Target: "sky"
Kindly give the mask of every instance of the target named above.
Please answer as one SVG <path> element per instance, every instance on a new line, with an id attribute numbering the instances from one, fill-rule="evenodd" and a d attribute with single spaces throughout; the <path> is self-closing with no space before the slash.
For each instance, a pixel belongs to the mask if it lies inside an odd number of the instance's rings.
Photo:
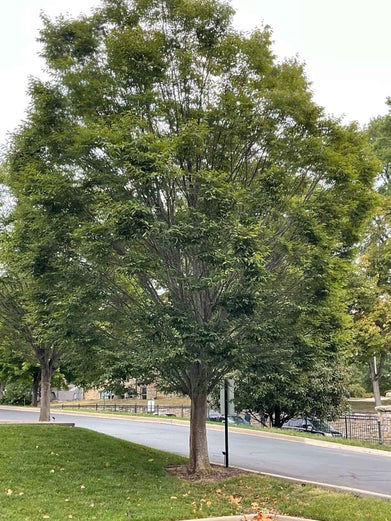
<path id="1" fill-rule="evenodd" d="M 355 120 L 361 125 L 367 124 L 372 118 L 387 114 L 389 110 L 386 104 L 387 97 L 391 96 L 391 48 L 389 30 L 391 15 L 391 0 L 229 0 L 236 13 L 234 21 L 237 28 L 245 31 L 269 25 L 273 32 L 273 50 L 279 60 L 289 57 L 296 57 L 305 64 L 305 70 L 315 101 L 324 108 L 326 113 L 341 118 L 345 124 Z M 46 13 L 50 17 L 68 13 L 76 16 L 82 12 L 88 13 L 92 7 L 100 5 L 98 0 L 1 0 L 0 12 L 0 144 L 4 143 L 9 132 L 13 131 L 23 119 L 29 101 L 26 93 L 29 77 L 42 77 L 43 62 L 39 57 L 40 45 L 36 42 L 41 25 L 40 12 Z"/>

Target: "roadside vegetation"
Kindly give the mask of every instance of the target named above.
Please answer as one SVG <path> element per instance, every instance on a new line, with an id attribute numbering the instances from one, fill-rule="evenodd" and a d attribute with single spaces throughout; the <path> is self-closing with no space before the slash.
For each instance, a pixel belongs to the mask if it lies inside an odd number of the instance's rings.
<path id="1" fill-rule="evenodd" d="M 66 520 L 64 519 L 111 521 L 134 519 L 138 521 L 169 521 L 246 513 L 260 513 L 260 518 L 266 520 L 268 512 L 298 516 L 325 521 L 391 521 L 390 502 L 371 498 L 360 498 L 352 494 L 339 493 L 310 486 L 305 486 L 258 475 L 246 474 L 219 481 L 190 481 L 176 477 L 165 471 L 168 465 L 181 465 L 187 461 L 183 458 L 172 454 L 154 450 L 84 429 L 45 425 L 33 426 L 0 425 L 0 518 L 9 521 Z"/>

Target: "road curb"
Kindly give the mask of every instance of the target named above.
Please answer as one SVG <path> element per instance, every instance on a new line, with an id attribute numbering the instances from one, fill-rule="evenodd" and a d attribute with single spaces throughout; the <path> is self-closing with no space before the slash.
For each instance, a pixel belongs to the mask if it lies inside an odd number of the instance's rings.
<path id="1" fill-rule="evenodd" d="M 62 426 L 75 427 L 75 423 L 71 422 L 60 422 L 38 421 L 34 421 L 12 420 L 0 420 L 0 424 L 24 425 L 43 425 Z"/>

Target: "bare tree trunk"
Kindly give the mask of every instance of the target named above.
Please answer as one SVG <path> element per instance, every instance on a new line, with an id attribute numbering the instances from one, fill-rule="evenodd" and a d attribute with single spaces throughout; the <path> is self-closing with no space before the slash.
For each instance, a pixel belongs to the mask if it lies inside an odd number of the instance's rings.
<path id="1" fill-rule="evenodd" d="M 189 472 L 196 474 L 206 474 L 210 472 L 211 468 L 209 459 L 207 439 L 206 428 L 207 406 L 207 393 L 197 393 L 191 396 L 190 438 L 189 447 L 190 445 L 189 455 L 190 459 L 189 466 Z"/>
<path id="2" fill-rule="evenodd" d="M 50 407 L 51 389 L 52 367 L 50 362 L 45 360 L 41 362 L 41 389 L 40 412 L 39 421 L 50 421 Z"/>
<path id="3" fill-rule="evenodd" d="M 32 387 L 32 406 L 37 407 L 38 405 L 39 383 L 40 385 L 40 373 L 36 373 L 38 374 L 34 375 L 34 379 Z"/>
<path id="4" fill-rule="evenodd" d="M 382 375 L 381 366 L 381 360 L 379 360 L 379 366 L 377 366 L 376 361 L 376 356 L 369 359 L 370 372 L 375 402 L 375 407 L 382 405 L 381 399 L 380 386 L 380 380 Z"/>

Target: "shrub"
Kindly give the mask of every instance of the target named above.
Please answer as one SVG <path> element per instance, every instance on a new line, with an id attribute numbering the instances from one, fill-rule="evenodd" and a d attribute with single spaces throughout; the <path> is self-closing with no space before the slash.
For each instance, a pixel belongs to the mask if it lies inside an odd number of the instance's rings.
<path id="1" fill-rule="evenodd" d="M 32 400 L 31 393 L 31 388 L 23 383 L 9 383 L 6 387 L 2 396 L 0 400 L 0 403 L 8 405 L 30 405 Z"/>
<path id="2" fill-rule="evenodd" d="M 355 398 L 364 398 L 366 395 L 367 394 L 365 389 L 362 385 L 358 384 L 350 384 L 348 387 L 348 389 L 350 397 Z"/>

